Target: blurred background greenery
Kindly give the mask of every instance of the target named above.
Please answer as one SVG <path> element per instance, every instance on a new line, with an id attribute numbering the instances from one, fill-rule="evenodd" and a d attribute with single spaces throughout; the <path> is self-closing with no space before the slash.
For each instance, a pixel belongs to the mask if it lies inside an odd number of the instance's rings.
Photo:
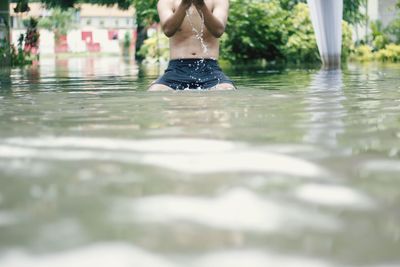
<path id="1" fill-rule="evenodd" d="M 314 63 L 320 61 L 317 46 L 306 0 L 231 0 L 230 13 L 227 29 L 222 38 L 221 47 L 221 58 L 228 61 L 255 62 L 253 61 L 266 62 Z M 380 21 L 370 21 L 365 11 L 369 0 L 344 0 L 343 29 L 343 61 L 349 60 L 366 61 L 377 60 L 395 62 L 400 61 L 400 16 L 385 27 Z M 136 60 L 141 61 L 152 62 L 168 60 L 168 40 L 160 31 L 158 26 L 157 0 L 87 0 L 83 2 L 105 5 L 112 5 L 117 4 L 122 10 L 133 6 L 136 11 L 137 38 L 136 43 Z M 43 18 L 37 23 L 37 27 L 48 29 L 56 29 L 55 34 L 63 34 L 73 27 L 73 19 L 74 5 L 83 1 L 77 0 L 42 0 L 48 7 L 54 9 L 51 16 Z M 366 24 L 369 29 L 363 38 L 353 39 L 353 27 Z M 29 8 L 28 0 L 19 0 L 15 11 L 24 12 Z M 14 62 L 19 63 L 29 62 L 18 58 L 18 51 L 27 50 L 20 47 L 12 50 Z M 31 36 L 20 37 L 28 41 L 32 36 L 32 29 Z M 400 0 L 395 8 L 400 9 Z M 149 34 L 150 28 L 154 30 Z M 126 38 L 126 42 L 131 41 Z"/>

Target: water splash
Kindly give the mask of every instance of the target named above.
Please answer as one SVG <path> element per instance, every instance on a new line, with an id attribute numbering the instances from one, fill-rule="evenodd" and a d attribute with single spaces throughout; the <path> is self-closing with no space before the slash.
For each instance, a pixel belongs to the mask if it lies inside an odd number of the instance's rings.
<path id="1" fill-rule="evenodd" d="M 186 16 L 188 19 L 189 23 L 192 28 L 192 30 L 195 35 L 196 39 L 198 39 L 200 42 L 204 54 L 208 54 L 208 47 L 205 41 L 204 40 L 204 34 L 205 22 L 204 15 L 201 10 L 197 10 L 200 16 L 201 20 L 201 24 L 200 29 L 198 29 L 195 27 L 193 22 L 191 18 L 191 14 L 187 9 L 186 11 Z"/>
<path id="2" fill-rule="evenodd" d="M 209 51 L 208 46 L 204 39 L 205 20 L 203 12 L 200 10 L 196 9 L 201 19 L 201 24 L 200 29 L 197 29 L 194 24 L 191 18 L 191 16 L 193 13 L 193 9 L 189 9 L 191 10 L 186 10 L 186 16 L 188 19 L 190 25 L 194 34 L 196 39 L 199 40 L 201 46 L 203 50 L 204 55 L 197 64 L 197 68 L 194 70 L 198 70 L 199 64 L 203 64 L 205 58 L 208 58 L 216 60 L 216 58 L 214 58 L 209 55 Z M 199 90 L 210 89 L 208 88 L 204 88 L 200 85 L 194 89 Z M 221 81 L 218 77 L 218 81 L 217 84 L 212 88 L 216 88 L 220 85 Z M 197 78 L 193 77 L 191 78 L 195 79 Z"/>

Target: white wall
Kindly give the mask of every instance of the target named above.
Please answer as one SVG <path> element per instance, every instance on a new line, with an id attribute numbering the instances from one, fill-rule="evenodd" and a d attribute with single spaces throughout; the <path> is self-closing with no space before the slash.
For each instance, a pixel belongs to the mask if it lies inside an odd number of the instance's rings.
<path id="1" fill-rule="evenodd" d="M 39 48 L 39 52 L 41 55 L 45 55 L 54 54 L 54 49 L 55 51 L 54 45 L 55 47 L 55 42 L 54 33 L 50 31 L 46 30 L 40 30 Z"/>
<path id="2" fill-rule="evenodd" d="M 67 36 L 67 40 L 70 52 L 84 52 L 87 50 L 85 41 L 82 40 L 81 31 L 82 30 L 73 30 L 69 32 Z"/>
<path id="3" fill-rule="evenodd" d="M 83 27 L 110 28 L 108 29 L 117 28 L 132 28 L 135 26 L 135 22 L 133 18 L 127 18 L 129 17 L 124 18 L 118 17 L 81 17 L 80 20 L 80 26 Z"/>
<path id="4" fill-rule="evenodd" d="M 69 52 L 88 52 L 86 42 L 82 40 L 82 31 L 88 31 L 92 32 L 93 38 L 93 43 L 99 43 L 100 45 L 101 52 L 118 54 L 122 52 L 121 48 L 124 38 L 125 33 L 128 32 L 132 38 L 133 29 L 122 30 L 118 30 L 118 40 L 109 40 L 108 35 L 108 29 L 103 29 L 85 28 L 80 30 L 73 30 L 68 33 L 67 38 Z M 40 30 L 39 50 L 40 54 L 45 55 L 49 55 L 54 54 L 55 46 L 54 33 L 50 31 L 46 30 Z M 12 41 L 16 46 L 20 34 L 25 34 L 26 30 L 24 29 L 13 29 L 11 32 L 12 37 Z"/>

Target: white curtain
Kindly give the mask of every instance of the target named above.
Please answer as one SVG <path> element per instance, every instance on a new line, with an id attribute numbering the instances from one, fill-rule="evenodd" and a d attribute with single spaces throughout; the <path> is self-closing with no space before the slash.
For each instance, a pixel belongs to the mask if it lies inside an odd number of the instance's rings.
<path id="1" fill-rule="evenodd" d="M 308 0 L 312 22 L 314 27 L 316 37 L 319 50 L 324 65 L 335 67 L 339 66 L 340 62 L 342 39 L 342 25 L 341 25 L 343 14 L 343 0 Z"/>

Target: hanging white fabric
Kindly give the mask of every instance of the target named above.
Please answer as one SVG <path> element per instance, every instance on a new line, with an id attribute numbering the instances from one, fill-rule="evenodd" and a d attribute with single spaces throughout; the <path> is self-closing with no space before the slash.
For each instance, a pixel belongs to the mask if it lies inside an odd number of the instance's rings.
<path id="1" fill-rule="evenodd" d="M 319 50 L 323 64 L 328 67 L 338 67 L 340 63 L 342 40 L 342 29 L 343 7 L 343 0 L 308 0 L 309 8 Z"/>

